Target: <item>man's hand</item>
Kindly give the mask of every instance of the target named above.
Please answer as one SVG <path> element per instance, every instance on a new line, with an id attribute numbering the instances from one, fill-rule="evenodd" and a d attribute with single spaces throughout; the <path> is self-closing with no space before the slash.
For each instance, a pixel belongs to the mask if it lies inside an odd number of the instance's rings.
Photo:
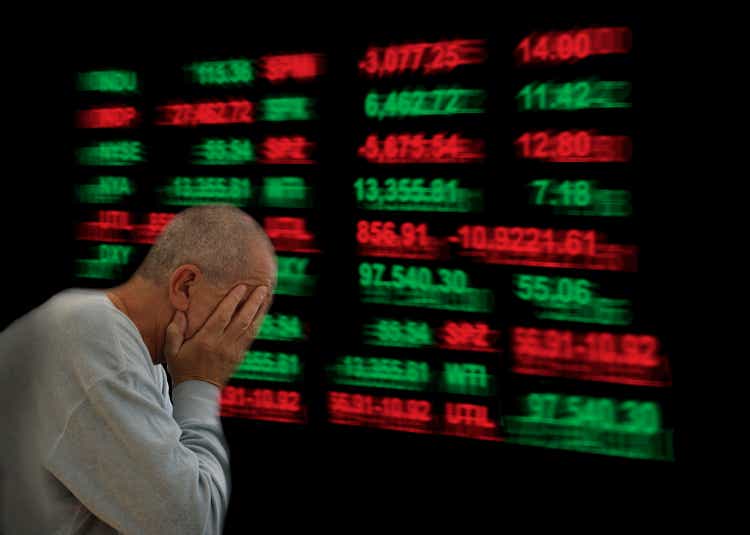
<path id="1" fill-rule="evenodd" d="M 247 290 L 246 286 L 240 285 L 228 293 L 198 332 L 183 344 L 183 339 L 186 323 L 185 315 L 178 310 L 167 328 L 164 351 L 169 371 L 175 386 L 181 382 L 189 380 L 203 380 L 214 384 L 220 388 L 224 387 L 238 365 L 244 358 L 246 350 L 255 338 L 265 315 L 265 305 L 268 289 L 264 286 L 260 286 L 255 289 L 239 311 L 235 314 L 236 310 Z"/>

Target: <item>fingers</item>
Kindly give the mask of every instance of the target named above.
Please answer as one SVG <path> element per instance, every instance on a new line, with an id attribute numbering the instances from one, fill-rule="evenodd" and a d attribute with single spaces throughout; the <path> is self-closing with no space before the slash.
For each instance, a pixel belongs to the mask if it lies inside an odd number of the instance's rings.
<path id="1" fill-rule="evenodd" d="M 232 343 L 236 341 L 243 333 L 250 329 L 263 306 L 268 295 L 268 288 L 264 286 L 257 286 L 225 331 L 224 335 L 227 340 Z"/>
<path id="2" fill-rule="evenodd" d="M 256 337 L 259 332 L 267 311 L 271 304 L 272 298 L 267 298 L 259 309 L 249 326 L 241 332 L 237 341 L 240 351 L 245 351 L 250 345 Z"/>
<path id="3" fill-rule="evenodd" d="M 187 324 L 186 318 L 184 313 L 180 311 L 176 311 L 169 325 L 167 326 L 163 353 L 167 360 L 174 358 L 177 354 L 184 340 L 184 335 Z"/>
<path id="4" fill-rule="evenodd" d="M 241 284 L 236 287 L 225 296 L 201 329 L 216 336 L 220 336 L 225 330 L 230 323 L 237 307 L 243 298 L 247 290 L 246 286 Z"/>

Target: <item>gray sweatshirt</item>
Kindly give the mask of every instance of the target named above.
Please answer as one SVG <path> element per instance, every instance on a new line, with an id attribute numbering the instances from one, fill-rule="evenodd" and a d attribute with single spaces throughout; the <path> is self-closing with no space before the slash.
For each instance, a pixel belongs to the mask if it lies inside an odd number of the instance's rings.
<path id="1" fill-rule="evenodd" d="M 136 326 L 99 290 L 70 289 L 59 293 L 6 328 L 0 336 L 0 534 L 98 534 L 118 532 L 130 534 L 220 534 L 229 499 L 229 458 L 218 413 L 219 388 L 204 381 L 187 381 L 175 386 L 171 403 L 166 374 L 162 366 L 155 366 Z"/>

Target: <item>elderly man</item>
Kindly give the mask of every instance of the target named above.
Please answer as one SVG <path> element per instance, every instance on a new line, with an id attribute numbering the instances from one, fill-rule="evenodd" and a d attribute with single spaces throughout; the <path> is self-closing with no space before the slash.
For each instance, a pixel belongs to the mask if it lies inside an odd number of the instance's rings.
<path id="1" fill-rule="evenodd" d="M 61 292 L 10 325 L 0 336 L 0 416 L 3 426 L 0 442 L 0 533 L 80 533 L 185 534 L 220 533 L 229 498 L 229 458 L 218 413 L 219 394 L 254 338 L 270 305 L 276 278 L 276 261 L 272 246 L 260 226 L 241 210 L 228 206 L 192 207 L 178 214 L 164 230 L 132 278 L 120 286 L 104 291 L 72 289 Z M 163 365 L 168 367 L 173 383 L 172 402 Z"/>

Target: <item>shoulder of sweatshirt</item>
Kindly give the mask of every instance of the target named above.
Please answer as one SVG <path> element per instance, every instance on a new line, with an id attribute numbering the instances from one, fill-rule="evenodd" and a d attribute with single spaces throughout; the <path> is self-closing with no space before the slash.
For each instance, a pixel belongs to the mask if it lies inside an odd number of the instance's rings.
<path id="1" fill-rule="evenodd" d="M 86 389 L 99 380 L 119 373 L 126 369 L 141 370 L 157 379 L 159 371 L 154 366 L 147 348 L 140 333 L 131 320 L 111 303 L 104 291 L 72 288 L 55 295 L 33 312 L 37 312 L 36 316 L 29 318 L 40 336 L 52 350 L 48 356 L 57 360 L 56 364 L 62 369 L 71 368 L 75 373 L 75 380 Z"/>

